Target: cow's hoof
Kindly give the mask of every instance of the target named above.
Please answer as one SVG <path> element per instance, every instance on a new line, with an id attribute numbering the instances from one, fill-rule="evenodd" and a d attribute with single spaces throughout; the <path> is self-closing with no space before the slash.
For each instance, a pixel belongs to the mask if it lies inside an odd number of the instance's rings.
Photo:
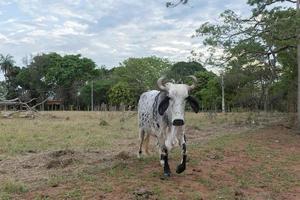
<path id="1" fill-rule="evenodd" d="M 170 174 L 172 173 L 168 172 L 164 172 L 164 177 L 170 177 Z"/>
<path id="2" fill-rule="evenodd" d="M 140 153 L 138 153 L 137 156 L 138 159 L 142 159 L 142 154 Z"/>
<path id="3" fill-rule="evenodd" d="M 179 165 L 178 165 L 176 169 L 176 173 L 180 174 L 181 173 L 184 171 L 185 171 L 186 167 L 185 165 L 181 164 Z"/>

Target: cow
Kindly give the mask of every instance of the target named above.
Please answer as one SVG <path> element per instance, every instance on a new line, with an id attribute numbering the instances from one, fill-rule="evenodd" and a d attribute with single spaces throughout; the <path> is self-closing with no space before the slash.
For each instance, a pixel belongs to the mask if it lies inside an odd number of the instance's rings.
<path id="1" fill-rule="evenodd" d="M 176 173 L 182 173 L 186 168 L 187 153 L 186 150 L 185 123 L 185 106 L 187 101 L 196 114 L 199 110 L 199 105 L 196 99 L 189 95 L 189 92 L 195 88 L 195 84 L 197 80 L 195 76 L 188 76 L 193 79 L 194 83 L 191 85 L 168 82 L 164 84 L 165 77 L 162 77 L 157 80 L 157 85 L 160 90 L 153 90 L 145 92 L 141 95 L 138 104 L 138 111 L 139 133 L 140 142 L 138 154 L 138 157 L 141 157 L 143 144 L 144 144 L 146 154 L 149 154 L 148 147 L 149 141 L 149 137 L 152 136 L 156 137 L 160 155 L 160 162 L 163 167 L 164 172 L 164 176 L 169 177 L 171 173 L 168 161 L 168 152 L 177 144 L 181 147 L 182 157 L 181 163 L 176 167 Z"/>

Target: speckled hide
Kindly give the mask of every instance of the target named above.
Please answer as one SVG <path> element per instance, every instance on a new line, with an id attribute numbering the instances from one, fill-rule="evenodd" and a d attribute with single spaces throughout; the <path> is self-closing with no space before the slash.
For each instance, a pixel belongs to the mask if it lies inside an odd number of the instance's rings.
<path id="1" fill-rule="evenodd" d="M 141 95 L 138 105 L 138 114 L 139 128 L 146 132 L 146 134 L 151 134 L 156 137 L 157 137 L 160 129 L 165 128 L 172 123 L 168 120 L 168 116 L 167 112 L 163 115 L 161 116 L 158 112 L 158 107 L 160 102 L 166 97 L 166 93 L 155 90 L 151 90 L 151 91 L 146 92 Z"/>

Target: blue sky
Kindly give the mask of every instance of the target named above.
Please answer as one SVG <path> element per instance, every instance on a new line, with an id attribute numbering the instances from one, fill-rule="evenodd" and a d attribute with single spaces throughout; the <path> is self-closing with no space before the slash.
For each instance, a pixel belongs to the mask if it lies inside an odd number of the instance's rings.
<path id="1" fill-rule="evenodd" d="M 191 38 L 196 28 L 206 21 L 217 22 L 219 13 L 226 9 L 231 9 L 242 15 L 247 15 L 250 11 L 250 7 L 246 5 L 246 0 L 190 0 L 188 5 L 174 8 L 165 8 L 165 2 L 170 0 L 109 0 L 103 1 L 83 0 L 0 0 L 0 53 L 13 55 L 18 65 L 22 66 L 22 58 L 44 52 L 57 52 L 62 54 L 79 53 L 94 60 L 98 66 L 104 65 L 110 68 L 116 66 L 125 59 L 129 57 L 142 57 L 154 55 L 175 61 L 186 60 L 190 55 L 190 51 L 194 49 L 205 51 L 201 43 L 201 38 Z"/>

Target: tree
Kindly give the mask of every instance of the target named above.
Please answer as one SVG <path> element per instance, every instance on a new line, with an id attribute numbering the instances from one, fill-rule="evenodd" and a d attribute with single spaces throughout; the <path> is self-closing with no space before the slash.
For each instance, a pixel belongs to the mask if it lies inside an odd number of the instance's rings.
<path id="1" fill-rule="evenodd" d="M 201 100 L 203 107 L 209 110 L 213 110 L 217 111 L 221 104 L 221 96 L 220 85 L 219 81 L 216 76 L 215 78 L 211 79 L 207 82 L 207 86 L 205 88 L 201 89 L 199 93 L 201 97 L 202 101 Z"/>
<path id="2" fill-rule="evenodd" d="M 46 76 L 47 74 L 52 61 L 49 55 L 43 54 L 39 55 L 34 56 L 28 65 L 21 69 L 16 78 L 17 78 L 18 85 L 21 87 L 22 92 L 27 92 L 31 99 L 32 98 L 39 98 L 44 99 L 52 93 L 54 92 L 54 86 L 46 80 Z"/>
<path id="3" fill-rule="evenodd" d="M 298 25 L 297 32 L 297 54 L 298 74 L 298 81 L 297 100 L 297 112 L 298 110 L 297 117 L 297 122 L 298 130 L 300 130 L 300 29 Z M 297 0 L 297 14 L 296 16 L 299 21 L 300 18 L 300 0 Z"/>
<path id="4" fill-rule="evenodd" d="M 107 104 L 109 103 L 108 94 L 110 89 L 113 85 L 112 86 L 113 82 L 111 79 L 107 79 L 101 78 L 103 79 L 95 80 L 93 84 L 94 102 L 95 103 L 93 104 L 100 105 L 103 103 Z M 80 89 L 80 93 L 79 97 L 84 106 L 90 105 L 91 99 L 91 83 L 88 83 Z"/>
<path id="5" fill-rule="evenodd" d="M 197 72 L 202 71 L 206 71 L 206 69 L 199 63 L 194 61 L 192 62 L 178 62 L 172 65 L 172 66 L 168 72 L 167 73 L 167 77 L 171 79 L 173 79 L 178 82 L 184 82 L 184 80 L 187 80 L 186 76 L 193 75 Z"/>
<path id="6" fill-rule="evenodd" d="M 132 90 L 130 88 L 129 84 L 124 82 L 119 82 L 111 88 L 108 95 L 110 104 L 119 106 L 120 104 L 131 105 L 135 105 L 135 102 L 133 96 L 134 95 Z"/>
<path id="7" fill-rule="evenodd" d="M 221 91 L 220 87 L 219 78 L 217 75 L 210 71 L 199 71 L 194 74 L 196 77 L 198 82 L 195 89 L 194 88 L 193 92 L 196 98 L 200 101 L 202 105 L 202 109 L 210 110 L 214 109 L 215 110 L 219 108 L 220 106 L 221 100 Z"/>
<path id="8" fill-rule="evenodd" d="M 21 69 L 17 66 L 15 66 L 15 61 L 13 60 L 13 56 L 9 55 L 9 54 L 5 56 L 1 54 L 0 55 L 0 67 L 1 71 L 3 71 L 5 79 L 5 85 L 7 93 L 6 96 L 9 99 L 16 98 L 18 95 L 18 85 L 16 77 L 20 70 Z"/>
<path id="9" fill-rule="evenodd" d="M 234 66 L 241 66 L 243 73 L 253 73 L 257 75 L 249 79 L 258 89 L 254 91 L 261 93 L 265 110 L 269 107 L 270 101 L 270 94 L 272 86 L 278 81 L 281 81 L 283 63 L 281 63 L 280 55 L 284 55 L 291 62 L 293 61 L 296 39 L 296 31 L 300 21 L 296 14 L 295 9 L 291 8 L 284 9 L 280 7 L 273 7 L 269 8 L 270 5 L 277 2 L 281 2 L 284 0 L 265 0 L 261 1 L 255 0 L 249 0 L 248 3 L 250 6 L 254 6 L 251 17 L 243 18 L 239 16 L 231 10 L 227 10 L 220 15 L 223 22 L 219 24 L 204 23 L 200 28 L 196 30 L 196 36 L 204 37 L 204 44 L 210 48 L 212 56 L 207 61 L 207 63 L 224 68 L 228 71 Z M 220 49 L 223 53 L 220 54 Z M 244 86 L 248 87 L 246 83 Z"/>
<path id="10" fill-rule="evenodd" d="M 9 54 L 5 56 L 1 54 L 0 55 L 0 68 L 4 74 L 5 76 L 6 77 L 10 72 L 14 65 L 15 61 L 13 60 L 13 56 L 9 55 Z"/>
<path id="11" fill-rule="evenodd" d="M 7 88 L 6 87 L 5 82 L 0 82 L 0 100 L 2 100 L 6 99 L 7 92 Z"/>
<path id="12" fill-rule="evenodd" d="M 96 65 L 91 59 L 85 58 L 80 55 L 68 55 L 62 56 L 56 53 L 50 53 L 48 54 L 42 54 L 34 56 L 31 61 L 26 67 L 22 68 L 16 76 L 17 84 L 15 88 L 20 86 L 22 93 L 25 93 L 32 98 L 39 98 L 44 99 L 48 96 L 52 96 L 63 99 L 66 105 L 71 105 L 76 103 L 78 99 L 78 93 L 81 87 L 85 85 L 86 81 L 94 79 L 94 77 L 99 76 L 104 73 L 101 69 L 97 70 Z"/>
<path id="13" fill-rule="evenodd" d="M 194 74 L 196 76 L 197 80 L 197 84 L 195 90 L 197 90 L 199 88 L 206 88 L 209 81 L 214 78 L 217 77 L 213 72 L 205 70 L 206 71 L 199 71 Z"/>
<path id="14" fill-rule="evenodd" d="M 70 105 L 74 103 L 77 97 L 77 94 L 80 88 L 84 85 L 86 81 L 93 79 L 97 73 L 96 69 L 96 64 L 90 59 L 83 57 L 79 54 L 75 55 L 68 55 L 62 56 L 58 54 L 54 53 L 44 54 L 38 56 L 38 60 L 40 60 L 41 64 L 39 64 L 34 60 L 29 68 L 33 68 L 33 69 L 37 67 L 41 69 L 43 76 L 40 80 L 44 82 L 48 86 L 49 86 L 57 98 L 61 98 L 64 99 L 66 105 Z"/>
<path id="15" fill-rule="evenodd" d="M 133 94 L 133 98 L 136 103 L 141 93 L 146 91 L 157 87 L 156 82 L 160 76 L 166 73 L 166 71 L 170 68 L 171 64 L 168 60 L 152 56 L 153 57 L 137 58 L 130 58 L 122 62 L 119 67 L 115 68 L 113 71 L 112 78 L 115 83 L 121 82 L 123 83 L 127 83 Z"/>
<path id="16" fill-rule="evenodd" d="M 6 79 L 5 84 L 7 88 L 8 93 L 7 94 L 7 99 L 12 99 L 17 97 L 20 96 L 20 91 L 18 86 L 18 82 L 17 78 L 16 78 L 21 69 L 17 66 L 14 66 L 10 68 L 9 73 L 6 74 Z"/>

